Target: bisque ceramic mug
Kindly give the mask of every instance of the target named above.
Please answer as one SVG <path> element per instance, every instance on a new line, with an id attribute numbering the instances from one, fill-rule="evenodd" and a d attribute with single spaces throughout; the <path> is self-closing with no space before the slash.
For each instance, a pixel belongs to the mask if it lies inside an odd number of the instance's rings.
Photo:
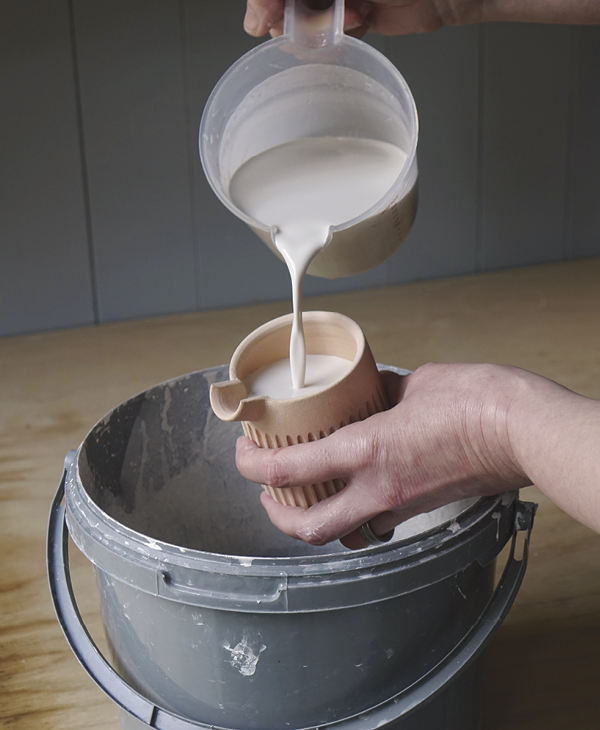
<path id="1" fill-rule="evenodd" d="M 230 380 L 212 385 L 210 392 L 211 405 L 216 415 L 224 421 L 241 421 L 245 434 L 261 447 L 271 448 L 313 441 L 329 435 L 341 427 L 362 420 L 389 407 L 388 401 L 377 366 L 361 328 L 351 319 L 339 313 L 319 311 L 307 311 L 303 316 L 307 354 L 335 355 L 351 362 L 350 371 L 339 380 L 319 391 L 286 399 L 276 399 L 263 395 L 250 397 L 243 379 L 259 368 L 288 357 L 292 315 L 286 315 L 266 323 L 247 336 L 235 350 L 230 363 Z M 265 490 L 281 504 L 308 507 L 342 489 L 346 485 L 340 478 L 323 483 L 299 487 L 277 488 L 263 485 Z"/>

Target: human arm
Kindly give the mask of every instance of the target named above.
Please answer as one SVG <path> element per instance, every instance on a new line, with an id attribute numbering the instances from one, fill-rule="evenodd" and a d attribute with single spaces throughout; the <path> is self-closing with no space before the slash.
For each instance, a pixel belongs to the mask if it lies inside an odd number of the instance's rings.
<path id="1" fill-rule="evenodd" d="M 388 411 L 342 429 L 320 441 L 274 450 L 260 449 L 246 439 L 239 439 L 236 462 L 242 474 L 251 480 L 280 487 L 316 483 L 338 477 L 347 483 L 346 489 L 309 509 L 281 506 L 265 494 L 260 497 L 273 523 L 287 534 L 317 545 L 342 537 L 345 545 L 354 548 L 365 546 L 356 529 L 368 521 L 377 535 L 413 516 L 465 497 L 491 495 L 535 483 L 548 497 L 575 518 L 600 532 L 600 402 L 582 397 L 545 378 L 517 368 L 494 365 L 429 365 L 388 383 L 389 398 L 397 404 Z"/>
<path id="2" fill-rule="evenodd" d="M 386 35 L 397 35 L 432 31 L 448 25 L 463 25 L 481 22 L 506 21 L 575 24 L 600 24 L 600 4 L 595 0 L 381 0 L 372 2 L 361 0 L 346 0 L 345 31 L 358 37 L 369 31 Z M 282 33 L 284 0 L 248 0 L 244 26 L 247 32 L 258 37 L 270 32 L 274 37 Z"/>

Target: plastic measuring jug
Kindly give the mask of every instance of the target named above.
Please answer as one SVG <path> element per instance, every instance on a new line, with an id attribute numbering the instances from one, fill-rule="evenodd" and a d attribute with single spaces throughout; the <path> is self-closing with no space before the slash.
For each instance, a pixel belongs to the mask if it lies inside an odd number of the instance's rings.
<path id="1" fill-rule="evenodd" d="M 304 0 L 286 0 L 283 35 L 259 45 L 234 63 L 216 85 L 207 102 L 200 126 L 199 140 L 200 156 L 207 179 L 222 203 L 250 226 L 277 255 L 270 226 L 249 216 L 232 202 L 228 189 L 233 175 L 247 160 L 275 146 L 309 137 L 353 137 L 382 141 L 396 145 L 406 153 L 406 160 L 396 179 L 385 195 L 373 206 L 353 219 L 331 227 L 328 245 L 312 260 L 308 274 L 329 278 L 353 275 L 372 268 L 382 262 L 398 248 L 410 230 L 416 213 L 417 197 L 417 160 L 418 118 L 412 94 L 400 73 L 386 57 L 367 44 L 343 33 L 344 1 L 337 0 L 326 10 L 311 10 Z"/>

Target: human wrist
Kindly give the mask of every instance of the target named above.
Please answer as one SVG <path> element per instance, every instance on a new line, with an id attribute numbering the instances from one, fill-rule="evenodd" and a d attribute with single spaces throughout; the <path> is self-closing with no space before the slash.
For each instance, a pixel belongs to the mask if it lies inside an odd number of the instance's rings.
<path id="1" fill-rule="evenodd" d="M 600 465 L 597 460 L 598 444 L 600 440 L 600 402 L 578 394 L 548 379 L 527 372 L 523 380 L 523 388 L 511 411 L 509 419 L 509 431 L 516 459 L 529 478 L 546 496 L 569 514 L 593 529 L 600 531 Z"/>
<path id="2" fill-rule="evenodd" d="M 507 489 L 517 489 L 530 483 L 526 472 L 514 447 L 514 430 L 510 427 L 518 409 L 519 394 L 527 387 L 522 381 L 524 371 L 510 366 L 484 364 L 476 366 L 473 375 L 473 388 L 480 415 L 478 419 L 465 413 L 465 422 L 468 426 L 468 437 L 474 458 L 479 460 L 489 475 L 487 490 L 490 494 L 498 491 L 500 487 Z"/>

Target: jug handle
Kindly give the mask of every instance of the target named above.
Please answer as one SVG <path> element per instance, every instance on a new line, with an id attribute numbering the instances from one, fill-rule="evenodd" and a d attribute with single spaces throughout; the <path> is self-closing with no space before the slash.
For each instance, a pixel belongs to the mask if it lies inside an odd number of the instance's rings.
<path id="1" fill-rule="evenodd" d="M 290 38 L 293 44 L 303 48 L 316 49 L 339 44 L 343 38 L 344 14 L 344 0 L 286 0 L 284 16 L 284 35 Z"/>

